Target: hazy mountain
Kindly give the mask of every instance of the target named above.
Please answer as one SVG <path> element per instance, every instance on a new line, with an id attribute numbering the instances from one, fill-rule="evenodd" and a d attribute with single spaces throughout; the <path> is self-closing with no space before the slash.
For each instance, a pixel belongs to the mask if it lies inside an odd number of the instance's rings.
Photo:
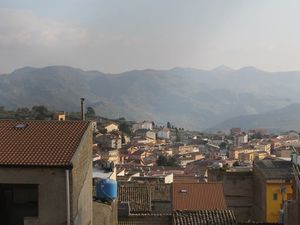
<path id="1" fill-rule="evenodd" d="M 281 109 L 275 110 L 265 113 L 254 115 L 241 116 L 229 119 L 221 123 L 216 125 L 212 128 L 207 131 L 212 131 L 223 130 L 228 131 L 232 127 L 240 127 L 244 130 L 252 129 L 262 127 L 260 128 L 265 128 L 273 132 L 279 132 L 293 130 L 300 131 L 300 122 L 299 118 L 300 112 L 300 103 L 296 104 L 292 104 Z"/>
<path id="2" fill-rule="evenodd" d="M 136 70 L 118 74 L 106 74 L 95 71 L 86 71 L 64 66 L 52 66 L 43 68 L 34 68 L 28 67 L 17 70 L 10 74 L 0 76 L 0 104 L 8 108 L 29 107 L 33 105 L 42 104 L 53 110 L 79 111 L 80 105 L 79 97 L 86 97 L 88 106 L 93 106 L 98 113 L 107 117 L 119 117 L 123 116 L 129 119 L 140 120 L 153 120 L 165 123 L 169 121 L 176 126 L 199 130 L 211 127 L 223 121 L 236 116 L 265 113 L 271 110 L 278 109 L 293 103 L 300 102 L 298 97 L 300 93 L 300 72 L 288 72 L 270 73 L 251 67 L 246 67 L 239 70 L 235 70 L 222 66 L 210 71 L 187 68 L 176 68 L 169 70 Z"/>

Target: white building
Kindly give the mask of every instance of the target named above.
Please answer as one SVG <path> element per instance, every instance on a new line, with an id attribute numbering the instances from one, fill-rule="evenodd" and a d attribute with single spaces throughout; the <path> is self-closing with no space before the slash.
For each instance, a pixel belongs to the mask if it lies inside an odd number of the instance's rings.
<path id="1" fill-rule="evenodd" d="M 157 136 L 159 138 L 166 139 L 170 139 L 170 130 L 167 128 L 163 128 L 162 130 L 158 131 Z"/>
<path id="2" fill-rule="evenodd" d="M 234 136 L 234 145 L 236 146 L 240 146 L 240 145 L 248 143 L 248 134 L 244 133 Z"/>
<path id="3" fill-rule="evenodd" d="M 144 121 L 133 125 L 133 130 L 137 130 L 142 129 L 152 130 L 153 128 L 152 122 L 148 121 Z"/>

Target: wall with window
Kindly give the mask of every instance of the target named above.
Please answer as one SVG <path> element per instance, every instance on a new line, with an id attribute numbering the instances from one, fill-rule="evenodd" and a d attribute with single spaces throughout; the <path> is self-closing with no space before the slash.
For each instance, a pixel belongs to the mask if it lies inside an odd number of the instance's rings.
<path id="1" fill-rule="evenodd" d="M 274 223 L 279 221 L 280 211 L 284 202 L 285 201 L 291 199 L 292 195 L 292 189 L 291 184 L 290 182 L 278 181 L 272 181 L 275 183 L 271 183 L 267 182 L 266 189 L 266 221 L 268 222 L 272 222 Z"/>

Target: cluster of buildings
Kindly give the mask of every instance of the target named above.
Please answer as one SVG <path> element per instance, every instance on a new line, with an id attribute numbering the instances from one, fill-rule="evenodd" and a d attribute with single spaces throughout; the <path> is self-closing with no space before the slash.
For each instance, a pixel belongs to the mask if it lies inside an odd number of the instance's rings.
<path id="1" fill-rule="evenodd" d="M 296 225 L 300 224 L 300 151 L 299 136 L 295 131 L 276 136 L 255 130 L 243 132 L 238 128 L 232 129 L 230 134 L 226 135 L 220 132 L 216 134 L 205 134 L 197 132 L 184 131 L 173 128 L 155 127 L 154 123 L 145 121 L 132 125 L 132 133 L 124 133 L 117 122 L 101 121 L 66 121 L 61 116 L 52 121 L 28 121 L 0 120 L 0 224 L 13 225 L 59 225 L 63 224 L 72 225 L 108 224 L 117 225 L 153 224 L 178 225 L 194 224 L 231 225 L 271 224 Z"/>

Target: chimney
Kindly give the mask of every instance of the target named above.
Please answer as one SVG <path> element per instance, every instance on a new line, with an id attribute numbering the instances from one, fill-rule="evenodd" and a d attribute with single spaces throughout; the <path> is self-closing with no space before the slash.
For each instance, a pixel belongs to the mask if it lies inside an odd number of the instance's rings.
<path id="1" fill-rule="evenodd" d="M 81 102 L 81 120 L 83 120 L 84 122 L 85 118 L 84 107 L 84 101 L 85 99 L 84 98 L 80 98 Z"/>

